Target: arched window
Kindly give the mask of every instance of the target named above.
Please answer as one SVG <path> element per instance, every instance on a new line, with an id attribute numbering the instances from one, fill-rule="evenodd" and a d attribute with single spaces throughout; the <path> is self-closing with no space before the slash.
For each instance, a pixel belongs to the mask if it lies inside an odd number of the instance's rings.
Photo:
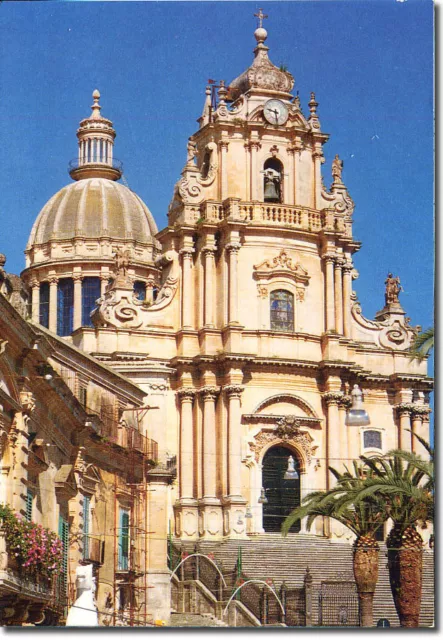
<path id="1" fill-rule="evenodd" d="M 43 327 L 49 328 L 49 282 L 42 282 L 40 285 L 40 292 L 39 315 L 39 322 Z"/>
<path id="2" fill-rule="evenodd" d="M 101 283 L 99 277 L 85 277 L 82 282 L 82 326 L 88 326 L 92 327 L 93 325 L 90 315 L 93 309 L 97 306 L 96 302 L 101 296 Z"/>
<path id="3" fill-rule="evenodd" d="M 264 164 L 264 201 L 266 202 L 283 203 L 283 182 L 284 172 L 282 163 L 277 158 L 269 158 Z"/>
<path id="4" fill-rule="evenodd" d="M 278 331 L 294 331 L 294 295 L 288 291 L 282 290 L 276 290 L 271 292 L 270 297 L 270 324 L 271 330 Z"/>
<path id="5" fill-rule="evenodd" d="M 58 281 L 57 302 L 57 335 L 66 336 L 71 334 L 73 330 L 73 295 L 74 287 L 72 278 L 63 278 Z"/>
<path id="6" fill-rule="evenodd" d="M 143 302 L 146 298 L 146 283 L 142 281 L 135 281 L 134 284 L 134 293 L 137 299 Z"/>

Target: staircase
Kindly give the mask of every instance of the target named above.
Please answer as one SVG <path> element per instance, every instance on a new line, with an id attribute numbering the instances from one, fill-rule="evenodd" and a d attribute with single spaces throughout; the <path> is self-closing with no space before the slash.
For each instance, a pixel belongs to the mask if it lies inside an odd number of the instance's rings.
<path id="1" fill-rule="evenodd" d="M 230 591 L 234 585 L 238 550 L 241 546 L 242 564 L 242 571 L 248 578 L 263 579 L 272 579 L 277 593 L 283 581 L 288 588 L 302 588 L 307 566 L 312 576 L 313 597 L 312 602 L 312 624 L 317 625 L 319 621 L 319 601 L 318 596 L 322 582 L 354 582 L 352 563 L 352 548 L 350 544 L 333 542 L 325 538 L 304 534 L 294 534 L 282 539 L 280 534 L 267 534 L 257 535 L 248 540 L 229 540 L 218 543 L 210 542 L 199 542 L 199 551 L 204 554 L 212 553 L 222 570 Z M 400 625 L 391 594 L 387 565 L 386 546 L 381 544 L 378 582 L 374 602 L 374 626 L 380 618 L 387 618 L 393 627 Z M 432 552 L 425 551 L 423 558 L 423 582 L 420 627 L 433 627 L 434 611 L 434 557 Z M 188 553 L 193 553 L 195 543 L 188 543 L 181 547 Z"/>
<path id="2" fill-rule="evenodd" d="M 219 620 L 210 614 L 177 613 L 171 613 L 170 627 L 227 627 L 227 624 Z"/>

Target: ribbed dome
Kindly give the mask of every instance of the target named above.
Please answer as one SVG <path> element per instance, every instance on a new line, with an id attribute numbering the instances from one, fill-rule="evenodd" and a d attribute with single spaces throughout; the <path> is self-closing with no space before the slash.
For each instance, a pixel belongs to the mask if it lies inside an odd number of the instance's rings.
<path id="1" fill-rule="evenodd" d="M 68 185 L 55 194 L 42 209 L 34 225 L 29 238 L 27 249 L 52 241 L 69 240 L 76 238 L 95 239 L 106 237 L 116 240 L 133 239 L 137 242 L 146 243 L 152 242 L 154 236 L 158 230 L 152 215 L 147 207 L 139 197 L 128 188 L 117 182 L 103 178 L 88 178 Z"/>

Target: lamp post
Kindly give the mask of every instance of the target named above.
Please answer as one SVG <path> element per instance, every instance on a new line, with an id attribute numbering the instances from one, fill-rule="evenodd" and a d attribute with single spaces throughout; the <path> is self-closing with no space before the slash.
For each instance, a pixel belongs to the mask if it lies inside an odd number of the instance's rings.
<path id="1" fill-rule="evenodd" d="M 346 415 L 345 422 L 345 426 L 355 426 L 357 427 L 369 425 L 370 421 L 368 413 L 363 408 L 363 395 L 361 390 L 357 384 L 355 384 L 351 392 L 352 404 Z"/>

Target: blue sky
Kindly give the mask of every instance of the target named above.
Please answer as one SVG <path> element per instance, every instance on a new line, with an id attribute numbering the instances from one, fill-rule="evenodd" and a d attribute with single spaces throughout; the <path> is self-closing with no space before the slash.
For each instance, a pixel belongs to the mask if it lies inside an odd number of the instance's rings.
<path id="1" fill-rule="evenodd" d="M 117 133 L 115 156 L 123 161 L 128 184 L 147 204 L 161 229 L 165 225 L 168 204 L 186 158 L 186 143 L 202 110 L 207 78 L 231 80 L 248 67 L 253 58 L 255 19 L 253 15 L 261 5 L 269 18 L 265 21 L 272 62 L 286 65 L 293 74 L 306 113 L 310 91 L 316 92 L 322 129 L 332 135 L 325 147 L 326 162 L 322 169 L 326 184 L 331 183 L 330 166 L 336 152 L 344 161 L 344 180 L 356 205 L 354 235 L 364 243 L 354 262 L 361 276 L 354 284 L 366 316 L 371 318 L 384 304 L 384 282 L 388 270 L 400 276 L 404 291 L 400 299 L 413 324 L 430 326 L 433 321 L 433 10 L 431 0 L 342 0 L 322 2 L 4 2 L 0 4 L 0 89 L 2 97 L 0 127 L 2 188 L 0 194 L 1 229 L 0 250 L 8 255 L 7 270 L 20 273 L 24 266 L 23 253 L 32 224 L 45 202 L 70 180 L 66 167 L 77 151 L 75 132 L 80 119 L 90 114 L 92 89 L 100 89 L 103 115 L 113 120 Z"/>

